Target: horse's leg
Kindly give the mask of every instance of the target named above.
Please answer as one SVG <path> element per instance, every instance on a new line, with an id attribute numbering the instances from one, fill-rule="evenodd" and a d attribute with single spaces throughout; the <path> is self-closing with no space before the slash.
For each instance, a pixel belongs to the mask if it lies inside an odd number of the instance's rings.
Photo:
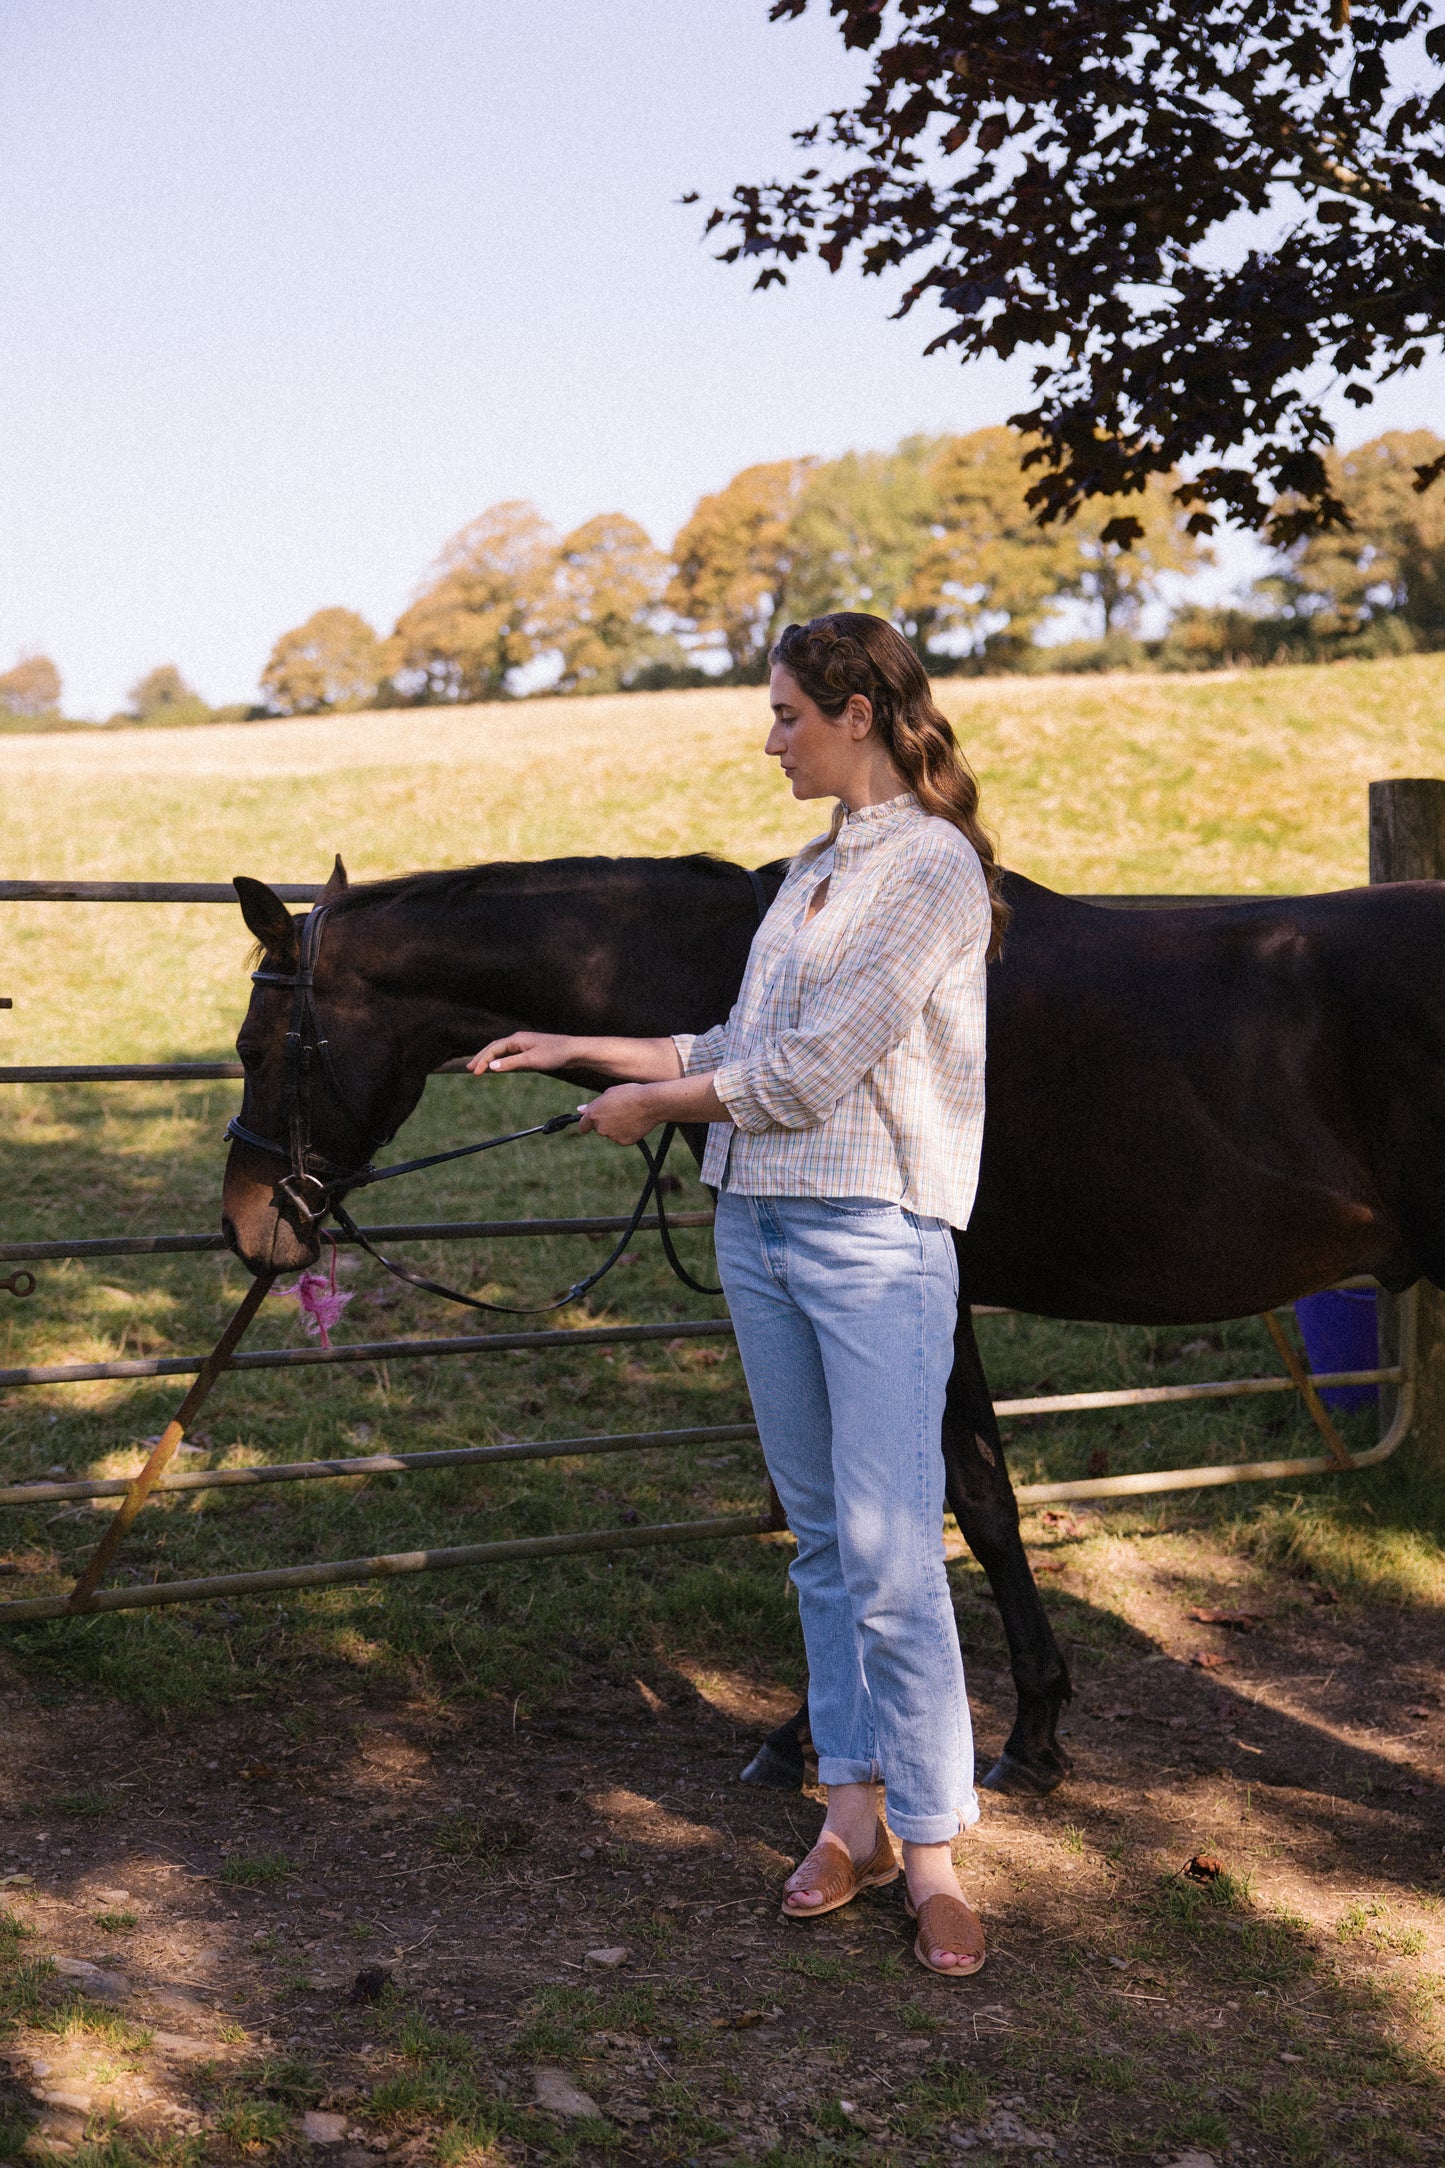
<path id="1" fill-rule="evenodd" d="M 997 1761 L 981 1780 L 983 1787 L 1005 1793 L 1040 1795 L 1054 1790 L 1071 1768 L 1070 1756 L 1056 1742 L 1057 1717 L 1072 1691 L 1067 1664 L 1054 1638 L 1022 1545 L 1017 1509 L 967 1303 L 962 1301 L 955 1338 L 955 1356 L 943 1426 L 948 1499 L 964 1537 L 985 1572 L 999 1607 L 1018 1697 L 1015 1724 Z"/>
<path id="2" fill-rule="evenodd" d="M 806 1779 L 805 1745 L 808 1741 L 808 1704 L 805 1690 L 803 1702 L 797 1713 L 768 1735 L 741 1774 L 741 1781 L 751 1785 L 795 1791 L 802 1790 Z"/>

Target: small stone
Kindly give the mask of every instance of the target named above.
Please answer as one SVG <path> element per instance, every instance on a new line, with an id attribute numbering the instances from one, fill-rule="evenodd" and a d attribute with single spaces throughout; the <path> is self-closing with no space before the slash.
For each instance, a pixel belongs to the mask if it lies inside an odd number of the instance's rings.
<path id="1" fill-rule="evenodd" d="M 841 2112 L 848 2120 L 865 2133 L 880 2138 L 888 2133 L 889 2125 L 885 2118 L 863 2106 L 841 2098 L 837 2104 Z"/>
<path id="2" fill-rule="evenodd" d="M 33 1885 L 34 1877 L 28 1873 L 16 1871 L 5 1874 L 0 1880 L 0 1887 L 23 1887 Z"/>
<path id="3" fill-rule="evenodd" d="M 1030 2130 L 1016 2114 L 1005 2108 L 997 2111 L 988 2123 L 981 2128 L 980 2135 L 994 2144 L 1013 2145 L 1036 2151 L 1053 2150 L 1056 2142 L 1052 2136 Z"/>
<path id="4" fill-rule="evenodd" d="M 119 2002 L 128 1999 L 132 1992 L 129 1981 L 122 1976 L 105 1970 L 88 1961 L 60 1958 L 55 1961 L 56 1972 L 63 1978 L 73 1980 L 85 1994 L 94 1999 L 107 2002 Z"/>
<path id="5" fill-rule="evenodd" d="M 629 1960 L 631 1953 L 627 1946 L 610 1946 L 589 1950 L 585 1953 L 586 1963 L 609 1969 L 619 1967 Z"/>
<path id="6" fill-rule="evenodd" d="M 209 2018 L 212 2014 L 210 2006 L 197 1995 L 181 1987 L 166 1987 L 162 1986 L 149 1991 L 153 2000 L 179 2015 L 195 2018 Z"/>
<path id="7" fill-rule="evenodd" d="M 537 2106 L 545 2111 L 564 2119 L 597 2118 L 602 2114 L 595 2101 L 584 2091 L 580 2089 L 565 2071 L 551 2066 L 539 2066 L 534 2073 L 534 2099 Z"/>
<path id="8" fill-rule="evenodd" d="M 119 1888 L 98 1888 L 94 1893 L 95 1898 L 100 1902 L 111 1905 L 119 1905 L 127 1903 L 131 1900 L 131 1893 L 127 1890 Z"/>
<path id="9" fill-rule="evenodd" d="M 321 2147 L 343 2144 L 348 2135 L 348 2121 L 344 2115 L 309 2109 L 301 2117 L 301 2131 L 310 2144 Z"/>
<path id="10" fill-rule="evenodd" d="M 215 2044 L 206 2040 L 162 2030 L 157 2030 L 152 2033 L 153 2044 L 163 2052 L 179 2060 L 213 2058 L 217 2052 Z"/>
<path id="11" fill-rule="evenodd" d="M 37 2096 L 44 2106 L 70 2111 L 83 2115 L 90 2115 L 93 2105 L 91 2095 L 77 2091 L 54 2090 L 39 2092 Z"/>

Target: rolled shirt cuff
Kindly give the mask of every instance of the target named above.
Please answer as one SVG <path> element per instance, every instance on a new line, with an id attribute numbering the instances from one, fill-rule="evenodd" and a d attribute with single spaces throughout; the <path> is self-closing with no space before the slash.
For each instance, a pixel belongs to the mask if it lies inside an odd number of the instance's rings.
<path id="1" fill-rule="evenodd" d="M 682 1032 L 671 1035 L 681 1063 L 683 1075 L 712 1073 L 726 1055 L 727 1027 L 725 1022 L 698 1034 Z"/>
<path id="2" fill-rule="evenodd" d="M 713 1089 L 726 1108 L 735 1128 L 745 1133 L 757 1133 L 781 1126 L 752 1089 L 745 1065 L 740 1062 L 725 1062 L 714 1072 Z"/>

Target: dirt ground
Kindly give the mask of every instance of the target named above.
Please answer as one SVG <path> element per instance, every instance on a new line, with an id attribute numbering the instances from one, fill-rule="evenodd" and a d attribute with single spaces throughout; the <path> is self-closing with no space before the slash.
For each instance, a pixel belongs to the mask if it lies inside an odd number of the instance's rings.
<path id="1" fill-rule="evenodd" d="M 1071 1650 L 1079 1687 L 1066 1726 L 1076 1774 L 1049 1802 L 984 1799 L 983 1819 L 958 1850 L 990 1935 L 987 1969 L 968 1984 L 937 1981 L 917 1966 L 896 1886 L 808 1928 L 779 1922 L 775 1893 L 820 1821 L 820 1800 L 742 1788 L 737 1771 L 787 1696 L 740 1675 L 631 1677 L 602 1663 L 545 1716 L 337 1688 L 297 1708 L 247 1703 L 244 1715 L 152 1730 L 126 1708 L 68 1699 L 58 1707 L 11 1662 L 4 1670 L 0 1864 L 10 1928 L 7 2144 L 105 2168 L 137 2161 L 388 2160 L 455 2168 L 534 2159 L 787 2164 L 819 2161 L 1302 2162 L 1429 2160 L 1443 2153 L 1445 1624 L 1433 1609 L 1364 1604 L 1246 1559 L 1200 1531 L 1118 1537 L 1101 1516 L 1048 1515 L 1031 1524 L 1044 1589 L 1081 1597 L 1116 1630 Z M 969 1592 L 959 1602 L 981 1755 L 1002 1741 L 1012 1701 L 995 1612 Z"/>

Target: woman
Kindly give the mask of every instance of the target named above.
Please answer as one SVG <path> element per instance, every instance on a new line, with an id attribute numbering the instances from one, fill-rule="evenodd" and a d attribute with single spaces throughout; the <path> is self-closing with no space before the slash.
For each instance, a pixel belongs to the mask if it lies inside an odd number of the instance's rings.
<path id="1" fill-rule="evenodd" d="M 978 1818 L 969 1709 L 942 1548 L 944 1477 L 940 1433 L 959 1293 L 952 1228 L 966 1226 L 975 1191 L 983 1122 L 985 971 L 1007 921 L 991 845 L 977 822 L 977 787 L 912 649 L 883 619 L 841 612 L 787 628 L 772 652 L 770 753 L 800 797 L 838 800 L 831 830 L 799 854 L 754 941 L 741 992 L 729 1020 L 702 1034 L 642 1041 L 516 1032 L 487 1046 L 469 1063 L 473 1072 L 584 1067 L 623 1079 L 586 1107 L 583 1128 L 630 1145 L 663 1121 L 711 1123 L 702 1177 L 717 1189 L 715 1245 L 768 1466 L 798 1544 L 792 1569 L 808 1656 L 810 1726 L 828 1802 L 820 1839 L 784 1887 L 783 1917 L 805 1922 L 897 1877 L 898 1863 L 878 1809 L 879 1782 L 901 1849 L 919 1962 L 950 1978 L 976 1972 L 984 1961 L 983 1927 L 956 1882 L 951 1840 Z"/>

